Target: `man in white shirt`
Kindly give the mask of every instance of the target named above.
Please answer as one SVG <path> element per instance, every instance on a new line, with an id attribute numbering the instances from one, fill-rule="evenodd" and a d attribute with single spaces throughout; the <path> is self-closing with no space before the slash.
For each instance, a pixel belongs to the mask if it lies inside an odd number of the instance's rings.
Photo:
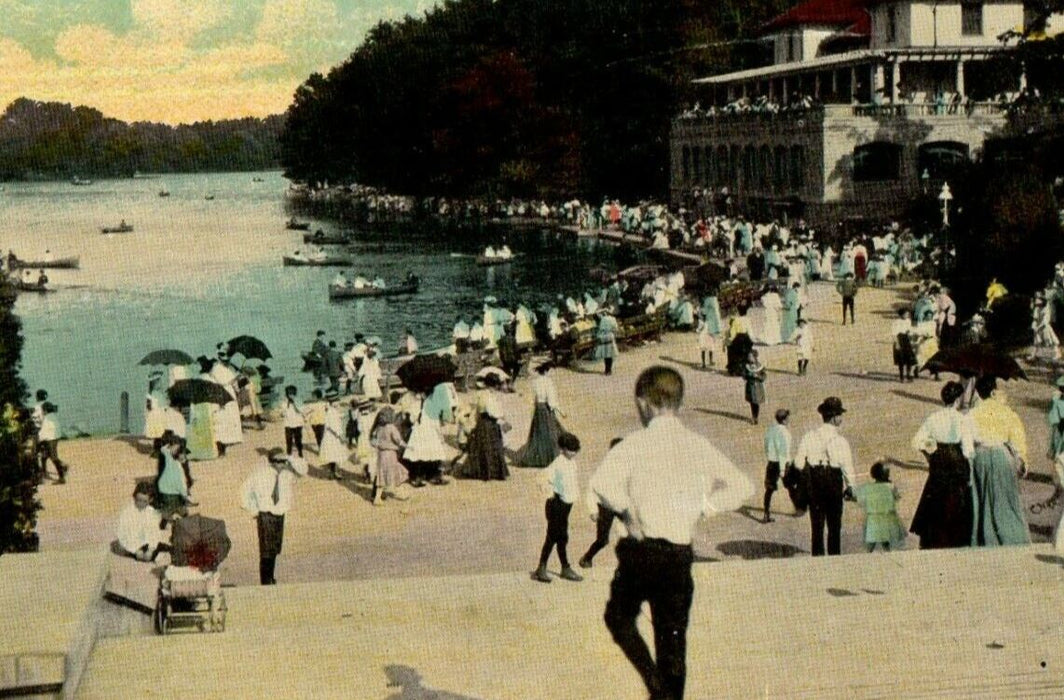
<path id="1" fill-rule="evenodd" d="M 552 582 L 546 567 L 551 551 L 557 546 L 558 557 L 562 566 L 561 578 L 572 581 L 580 581 L 584 579 L 571 567 L 567 557 L 568 529 L 568 519 L 574 503 L 579 494 L 579 488 L 577 466 L 573 460 L 580 449 L 580 440 L 570 433 L 562 433 L 558 438 L 559 454 L 544 471 L 540 481 L 551 494 L 544 505 L 547 523 L 547 534 L 541 552 L 537 569 L 531 575 L 533 580 L 548 583 Z"/>
<path id="2" fill-rule="evenodd" d="M 47 462 L 51 459 L 57 470 L 56 484 L 64 484 L 68 466 L 59 458 L 57 445 L 59 440 L 62 436 L 62 432 L 58 418 L 56 414 L 58 408 L 53 404 L 47 401 L 42 404 L 43 417 L 38 433 L 38 442 L 40 458 L 39 466 L 42 477 L 47 475 Z"/>
<path id="3" fill-rule="evenodd" d="M 614 639 L 641 676 L 652 697 L 682 698 L 686 672 L 686 632 L 693 593 L 691 541 L 700 518 L 736 509 L 755 492 L 752 483 L 709 441 L 686 428 L 677 416 L 683 400 L 683 380 L 676 370 L 656 365 L 641 372 L 635 387 L 635 402 L 644 428 L 629 436 L 608 452 L 589 484 L 601 504 L 619 515 L 629 533 L 616 547 L 618 564 L 605 612 L 605 622 Z M 656 644 L 656 662 L 636 627 L 636 619 L 645 600 L 650 606 Z"/>
<path id="4" fill-rule="evenodd" d="M 256 520 L 260 559 L 260 585 L 272 585 L 276 583 L 274 576 L 276 559 L 282 548 L 285 516 L 294 503 L 294 481 L 308 473 L 307 463 L 301 458 L 285 454 L 282 448 L 276 447 L 269 450 L 266 460 L 259 463 L 244 482 L 242 489 L 242 507 L 253 514 Z"/>
<path id="5" fill-rule="evenodd" d="M 293 385 L 286 385 L 285 390 L 285 396 L 282 407 L 284 432 L 287 454 L 292 454 L 293 449 L 297 451 L 298 457 L 303 458 L 303 450 L 302 433 L 305 420 L 302 405 L 297 399 L 297 387 Z"/>
<path id="6" fill-rule="evenodd" d="M 817 409 L 823 420 L 823 425 L 805 434 L 799 444 L 795 457 L 795 463 L 805 469 L 808 482 L 811 529 L 811 552 L 814 557 L 825 555 L 824 536 L 825 524 L 827 528 L 827 555 L 837 555 L 841 553 L 841 523 L 844 496 L 852 497 L 855 481 L 852 452 L 849 443 L 838 431 L 845 410 L 839 398 L 833 396 L 825 398 Z"/>
<path id="7" fill-rule="evenodd" d="M 776 410 L 774 424 L 767 429 L 764 439 L 764 444 L 767 462 L 764 485 L 765 491 L 763 502 L 763 523 L 773 522 L 770 513 L 771 500 L 778 487 L 782 469 L 791 463 L 792 437 L 786 425 L 791 411 L 785 408 Z"/>
<path id="8" fill-rule="evenodd" d="M 132 494 L 133 500 L 121 511 L 116 528 L 117 542 L 122 551 L 140 561 L 152 561 L 161 548 L 164 538 L 161 528 L 162 516 L 151 504 L 152 488 L 148 482 L 138 482 Z"/>

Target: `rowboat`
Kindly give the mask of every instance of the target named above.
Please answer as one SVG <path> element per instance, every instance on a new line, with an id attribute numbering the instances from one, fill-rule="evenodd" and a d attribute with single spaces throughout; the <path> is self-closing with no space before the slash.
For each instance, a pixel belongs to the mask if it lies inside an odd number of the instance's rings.
<path id="1" fill-rule="evenodd" d="M 169 191 L 164 189 L 165 190 L 160 190 L 158 194 L 159 197 L 167 197 L 171 196 Z"/>
<path id="2" fill-rule="evenodd" d="M 346 234 L 333 234 L 335 235 L 325 234 L 320 229 L 314 233 L 305 233 L 303 236 L 304 243 L 312 243 L 321 245 L 330 244 L 347 244 L 352 241 Z"/>
<path id="3" fill-rule="evenodd" d="M 21 281 L 13 282 L 13 285 L 18 292 L 49 293 L 56 291 L 44 284 L 32 283 Z"/>
<path id="4" fill-rule="evenodd" d="M 397 286 L 380 288 L 371 286 L 360 287 L 330 285 L 328 292 L 330 300 L 360 297 L 396 296 L 417 293 L 419 286 L 419 280 L 415 279 Z"/>
<path id="5" fill-rule="evenodd" d="M 100 231 L 102 234 L 125 233 L 133 232 L 134 228 L 133 225 L 122 222 L 120 225 L 111 227 L 101 227 Z"/>
<path id="6" fill-rule="evenodd" d="M 83 179 L 76 175 L 72 178 L 71 183 L 73 185 L 80 186 L 84 186 L 93 184 L 93 181 L 90 179 Z"/>
<path id="7" fill-rule="evenodd" d="M 293 230 L 300 230 L 305 231 L 309 230 L 310 226 L 310 222 L 300 222 L 295 219 L 289 219 L 286 223 L 286 229 Z"/>
<path id="8" fill-rule="evenodd" d="M 480 266 L 491 266 L 511 263 L 515 256 L 505 257 L 496 257 L 498 256 L 489 257 L 482 255 L 478 255 L 476 258 L 476 264 Z"/>
<path id="9" fill-rule="evenodd" d="M 349 267 L 354 265 L 354 261 L 348 257 L 336 256 L 328 256 L 317 258 L 294 257 L 285 255 L 283 259 L 284 266 L 312 266 L 335 267 Z"/>
<path id="10" fill-rule="evenodd" d="M 79 256 L 70 256 L 68 257 L 56 258 L 49 260 L 24 260 L 16 258 L 8 258 L 9 269 L 41 269 L 45 268 L 56 269 L 75 269 L 79 267 Z"/>

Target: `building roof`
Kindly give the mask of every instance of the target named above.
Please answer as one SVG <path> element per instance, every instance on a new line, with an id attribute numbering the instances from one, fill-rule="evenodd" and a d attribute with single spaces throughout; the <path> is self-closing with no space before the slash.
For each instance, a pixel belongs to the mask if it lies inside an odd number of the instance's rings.
<path id="1" fill-rule="evenodd" d="M 807 26 L 830 26 L 865 35 L 870 34 L 870 16 L 865 6 L 867 0 L 807 0 L 775 18 L 762 27 L 762 33 L 767 34 L 794 27 Z"/>

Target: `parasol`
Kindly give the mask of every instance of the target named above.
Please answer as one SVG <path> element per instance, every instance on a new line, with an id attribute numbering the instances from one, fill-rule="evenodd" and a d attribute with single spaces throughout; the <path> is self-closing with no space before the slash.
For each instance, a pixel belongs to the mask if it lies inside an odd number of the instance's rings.
<path id="1" fill-rule="evenodd" d="M 927 361 L 926 367 L 933 372 L 949 372 L 967 376 L 993 376 L 1005 380 L 1018 378 L 1027 380 L 1025 372 L 1013 357 L 987 344 L 980 344 L 947 348 L 938 352 Z"/>
<path id="2" fill-rule="evenodd" d="M 171 563 L 176 566 L 191 566 L 203 571 L 214 571 L 225 559 L 231 547 L 231 541 L 226 532 L 226 527 L 223 520 L 205 517 L 197 513 L 176 520 L 173 524 L 171 537 L 172 555 Z"/>
<path id="3" fill-rule="evenodd" d="M 501 384 L 504 384 L 510 380 L 510 376 L 506 372 L 499 368 L 494 366 L 486 366 L 476 372 L 475 377 L 482 380 L 490 376 L 492 377 Z"/>
<path id="4" fill-rule="evenodd" d="M 242 335 L 229 340 L 227 344 L 229 355 L 240 354 L 249 359 L 255 359 L 264 360 L 269 359 L 273 356 L 266 345 L 260 340 L 252 336 Z"/>
<path id="5" fill-rule="evenodd" d="M 436 385 L 454 380 L 457 368 L 453 360 L 448 356 L 426 354 L 416 356 L 403 364 L 396 370 L 396 374 L 406 388 L 412 391 L 424 393 L 430 393 Z"/>
<path id="6" fill-rule="evenodd" d="M 139 361 L 138 365 L 186 365 L 193 363 L 193 358 L 185 352 L 174 349 L 159 349 L 149 353 Z"/>
<path id="7" fill-rule="evenodd" d="M 230 394 L 220 385 L 212 381 L 196 378 L 177 380 L 168 390 L 168 394 L 171 404 L 176 406 L 203 403 L 212 403 L 223 405 L 232 400 Z"/>

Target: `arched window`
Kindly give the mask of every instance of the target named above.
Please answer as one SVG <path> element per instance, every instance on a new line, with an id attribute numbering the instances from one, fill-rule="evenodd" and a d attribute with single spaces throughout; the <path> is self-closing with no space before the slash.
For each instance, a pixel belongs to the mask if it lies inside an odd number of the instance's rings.
<path id="1" fill-rule="evenodd" d="M 733 145 L 730 150 L 729 169 L 729 177 L 728 184 L 733 187 L 737 186 L 739 180 L 739 176 L 741 153 L 741 148 L 737 145 Z"/>
<path id="2" fill-rule="evenodd" d="M 779 145 L 774 149 L 774 177 L 773 182 L 775 190 L 780 191 L 786 188 L 788 171 L 787 166 L 787 150 L 785 146 Z"/>
<path id="3" fill-rule="evenodd" d="M 721 145 L 717 147 L 715 163 L 716 173 L 716 184 L 721 186 L 727 184 L 728 180 L 728 150 L 726 146 Z"/>
<path id="4" fill-rule="evenodd" d="M 682 179 L 685 183 L 689 180 L 690 174 L 690 151 L 689 147 L 685 146 L 682 149 Z"/>
<path id="5" fill-rule="evenodd" d="M 756 154 L 754 146 L 748 145 L 743 149 L 742 166 L 742 183 L 745 189 L 749 189 L 753 187 L 756 181 L 755 172 L 755 166 Z"/>
<path id="6" fill-rule="evenodd" d="M 964 143 L 952 141 L 937 141 L 923 144 L 918 148 L 917 159 L 917 173 L 920 178 L 927 171 L 929 179 L 946 179 L 953 176 L 961 166 L 969 162 L 969 146 Z"/>
<path id="7" fill-rule="evenodd" d="M 896 180 L 900 178 L 901 146 L 888 142 L 872 142 L 855 147 L 853 151 L 853 178 L 855 182 L 883 181 Z"/>
<path id="8" fill-rule="evenodd" d="M 801 190 L 804 184 L 805 178 L 805 157 L 804 148 L 799 145 L 793 145 L 790 150 L 790 188 L 795 191 Z"/>
<path id="9" fill-rule="evenodd" d="M 704 184 L 709 185 L 713 183 L 714 172 L 712 159 L 713 151 L 712 146 L 706 146 L 704 149 Z"/>
<path id="10" fill-rule="evenodd" d="M 700 183 L 702 178 L 702 163 L 701 158 L 702 150 L 697 147 L 691 149 L 693 179 L 695 183 Z"/>

